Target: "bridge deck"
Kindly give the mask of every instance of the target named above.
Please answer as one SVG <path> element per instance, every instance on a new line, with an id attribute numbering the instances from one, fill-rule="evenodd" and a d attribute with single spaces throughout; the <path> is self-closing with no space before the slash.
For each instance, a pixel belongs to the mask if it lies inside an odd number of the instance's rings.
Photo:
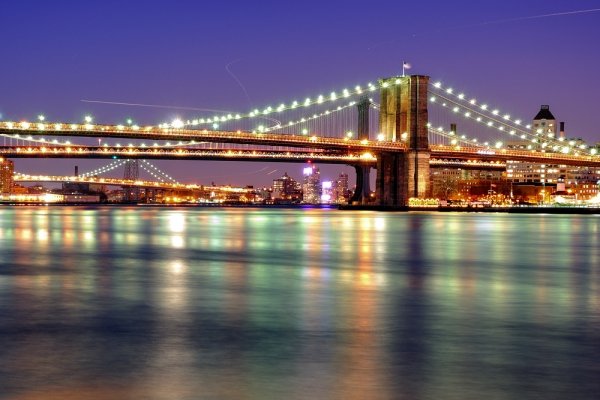
<path id="1" fill-rule="evenodd" d="M 145 127 L 79 124 L 11 122 L 0 122 L 0 134 L 18 135 L 44 136 L 120 138 L 156 140 L 183 141 L 248 144 L 261 145 L 327 149 L 361 151 L 375 151 L 404 152 L 407 146 L 401 142 L 391 142 L 360 140 L 347 138 L 334 138 L 317 136 L 263 133 L 256 133 L 241 131 L 225 131 L 203 130 Z"/>
<path id="2" fill-rule="evenodd" d="M 314 136 L 264 133 L 254 133 L 239 131 L 219 131 L 127 126 L 79 124 L 13 122 L 0 122 L 0 134 L 16 135 L 100 137 L 165 140 L 197 142 L 227 143 L 291 147 L 332 151 L 335 155 L 314 156 L 314 159 L 327 159 L 334 163 L 354 163 L 359 160 L 366 159 L 370 161 L 380 153 L 406 152 L 407 148 L 404 142 L 376 141 L 333 138 Z M 540 163 L 600 167 L 600 156 L 557 153 L 478 147 L 467 147 L 440 145 L 431 145 L 431 155 L 438 158 L 505 161 L 512 160 Z M 179 153 L 168 154 L 175 158 L 208 159 L 226 157 L 226 154 L 214 155 L 198 153 L 194 154 L 193 150 L 185 148 Z M 131 158 L 167 158 L 157 156 L 161 150 L 132 150 Z M 38 152 L 34 146 L 30 152 L 30 157 L 52 157 L 54 150 L 49 151 L 50 147 L 40 147 Z M 264 161 L 291 160 L 298 160 L 297 156 L 285 157 L 289 152 L 279 152 L 283 156 L 277 157 L 274 151 L 265 156 Z M 102 156 L 89 151 L 81 150 L 81 157 L 90 156 Z M 245 159 L 244 155 L 238 156 L 231 154 L 231 160 Z M 6 153 L 6 157 L 20 157 Z M 57 152 L 64 158 L 65 153 Z"/>

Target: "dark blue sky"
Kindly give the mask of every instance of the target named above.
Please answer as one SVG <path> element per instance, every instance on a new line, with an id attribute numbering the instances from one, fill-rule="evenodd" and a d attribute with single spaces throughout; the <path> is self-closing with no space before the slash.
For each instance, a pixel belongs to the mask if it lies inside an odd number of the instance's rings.
<path id="1" fill-rule="evenodd" d="M 421 2 L 385 1 L 149 1 L 4 1 L 1 7 L 0 42 L 3 56 L 0 65 L 0 113 L 3 119 L 33 119 L 42 112 L 53 120 L 80 120 L 85 113 L 92 113 L 99 123 L 119 123 L 128 115 L 146 124 L 190 115 L 167 109 L 136 108 L 83 103 L 81 99 L 105 100 L 247 111 L 252 107 L 274 104 L 339 89 L 399 73 L 403 59 L 414 65 L 410 72 L 431 76 L 527 120 L 533 117 L 541 104 L 549 104 L 556 117 L 567 122 L 568 136 L 580 136 L 592 142 L 600 141 L 596 119 L 600 81 L 597 75 L 600 68 L 600 11 L 529 19 L 518 18 L 600 8 L 600 1 L 437 1 Z M 266 184 L 285 170 L 298 178 L 302 166 L 273 164 L 280 171 L 266 177 L 261 165 L 208 162 L 158 162 L 180 180 L 241 184 Z M 106 163 L 102 161 L 47 161 L 15 160 L 19 171 L 69 173 L 77 162 L 82 169 Z M 235 61 L 230 68 L 244 86 L 248 96 L 224 67 Z M 324 168 L 330 179 L 342 167 Z"/>

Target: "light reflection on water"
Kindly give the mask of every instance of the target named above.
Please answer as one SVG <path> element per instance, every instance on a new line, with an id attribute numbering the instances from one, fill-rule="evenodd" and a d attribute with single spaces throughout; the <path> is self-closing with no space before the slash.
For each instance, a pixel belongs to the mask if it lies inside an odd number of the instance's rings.
<path id="1" fill-rule="evenodd" d="M 599 216 L 348 212 L 319 210 L 165 209 L 135 208 L 1 207 L 0 220 L 0 399 L 52 398 L 172 398 L 293 399 L 318 398 L 361 399 L 437 399 L 594 398 L 600 391 L 600 251 L 598 247 Z"/>

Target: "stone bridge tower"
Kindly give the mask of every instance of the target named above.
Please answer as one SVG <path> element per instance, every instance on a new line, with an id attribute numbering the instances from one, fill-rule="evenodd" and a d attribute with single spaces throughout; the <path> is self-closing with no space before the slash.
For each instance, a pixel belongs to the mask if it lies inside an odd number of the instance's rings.
<path id="1" fill-rule="evenodd" d="M 428 138 L 428 87 L 429 77 L 420 75 L 385 78 L 379 81 L 381 97 L 380 106 L 379 131 L 384 135 L 386 140 L 406 142 L 408 149 L 406 153 L 378 153 L 377 177 L 376 190 L 378 204 L 384 206 L 407 206 L 409 198 L 414 197 L 422 198 L 428 196 L 430 191 L 429 161 L 430 157 Z"/>

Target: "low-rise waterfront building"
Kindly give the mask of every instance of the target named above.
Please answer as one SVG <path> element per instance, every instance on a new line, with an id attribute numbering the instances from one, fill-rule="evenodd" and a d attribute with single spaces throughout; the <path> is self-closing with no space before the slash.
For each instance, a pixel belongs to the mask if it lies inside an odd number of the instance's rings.
<path id="1" fill-rule="evenodd" d="M 5 194 L 11 193 L 14 185 L 14 163 L 10 160 L 0 157 L 0 193 Z"/>

